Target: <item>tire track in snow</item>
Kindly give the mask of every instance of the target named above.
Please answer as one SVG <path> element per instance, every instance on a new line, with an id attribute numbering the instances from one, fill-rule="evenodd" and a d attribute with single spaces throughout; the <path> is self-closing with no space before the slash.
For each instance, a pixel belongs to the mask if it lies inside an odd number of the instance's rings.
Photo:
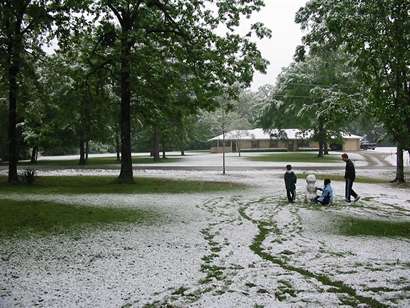
<path id="1" fill-rule="evenodd" d="M 224 197 L 218 197 L 206 201 L 197 207 L 212 214 L 213 218 L 206 227 L 201 230 L 201 233 L 208 245 L 209 253 L 202 257 L 201 271 L 204 275 L 196 284 L 188 286 L 179 286 L 165 292 L 161 299 L 145 305 L 145 307 L 189 306 L 191 307 L 196 306 L 203 307 L 205 297 L 209 300 L 205 303 L 216 301 L 225 294 L 230 293 L 237 293 L 239 297 L 243 297 L 247 296 L 245 291 L 237 288 L 233 282 L 244 267 L 240 264 L 231 259 L 232 245 L 236 244 L 225 235 L 223 228 L 227 226 L 240 226 L 242 218 L 238 215 L 237 210 L 232 208 L 235 202 L 231 202 Z M 247 244 L 236 248 L 248 251 Z M 236 212 L 236 216 L 231 215 Z M 234 196 L 231 200 L 235 200 Z M 254 258 L 253 254 L 249 254 Z M 256 228 L 254 233 L 256 235 Z"/>
<path id="2" fill-rule="evenodd" d="M 221 276 L 226 275 L 226 277 L 220 280 L 229 282 L 224 286 L 229 288 L 233 278 L 240 279 L 242 283 L 236 286 L 235 292 L 241 293 L 246 296 L 249 295 L 250 289 L 257 289 L 256 294 L 252 294 L 256 300 L 265 295 L 264 301 L 259 303 L 269 306 L 276 302 L 278 306 L 282 302 L 287 300 L 294 303 L 314 304 L 319 305 L 324 302 L 334 306 L 340 302 L 334 294 L 321 295 L 321 288 L 320 283 L 312 283 L 311 281 L 305 280 L 303 276 L 285 269 L 279 265 L 270 264 L 249 250 L 249 246 L 252 242 L 258 231 L 257 226 L 240 215 L 239 209 L 246 207 L 251 211 L 256 210 L 251 214 L 256 215 L 261 214 L 260 220 L 267 217 L 273 220 L 276 215 L 283 210 L 282 204 L 274 202 L 273 197 L 262 197 L 251 200 L 242 196 L 231 197 L 230 201 L 222 200 L 205 204 L 201 207 L 206 208 L 216 217 L 230 217 L 231 221 L 221 221 L 222 226 L 225 222 L 237 224 L 241 221 L 247 222 L 254 226 L 255 232 L 246 240 L 246 252 L 254 256 L 255 261 L 250 264 L 249 268 L 237 267 L 234 275 L 227 273 L 226 268 L 217 267 L 224 258 L 219 255 L 213 255 L 205 256 L 205 260 L 214 262 L 209 268 L 211 272 L 210 278 L 214 278 L 212 270 L 217 269 L 216 274 Z M 211 249 L 216 246 L 215 236 L 218 234 L 218 223 L 211 223 L 209 228 L 204 233 L 208 238 Z M 294 219 L 287 226 L 291 232 L 300 232 L 300 218 L 295 214 Z M 261 276 L 266 278 L 268 273 L 272 273 L 265 281 L 261 281 Z M 214 293 L 221 292 L 221 295 L 225 290 L 218 288 Z M 302 291 L 294 289 L 293 284 L 296 284 Z M 244 226 L 247 230 L 250 226 Z M 215 230 L 210 234 L 211 229 Z M 313 291 L 313 298 L 310 297 Z M 212 281 L 205 281 L 209 283 Z"/>
<path id="3" fill-rule="evenodd" d="M 319 258 L 346 257 L 341 253 L 330 249 L 316 238 L 311 238 L 303 232 L 303 224 L 300 211 L 308 207 L 287 204 L 282 200 L 271 196 L 267 197 L 252 198 L 240 196 L 213 198 L 197 207 L 208 211 L 213 217 L 202 231 L 202 235 L 208 244 L 209 253 L 203 256 L 201 270 L 205 276 L 195 285 L 175 287 L 165 295 L 162 300 L 152 303 L 156 306 L 172 305 L 177 306 L 198 306 L 224 304 L 234 305 L 238 303 L 238 298 L 249 297 L 257 303 L 270 305 L 274 303 L 313 304 L 329 306 L 344 305 L 354 306 L 365 304 L 371 307 L 388 307 L 372 296 L 358 294 L 355 288 L 335 278 L 334 273 L 321 270 L 308 269 L 309 263 Z M 236 228 L 231 230 L 247 230 L 251 237 L 240 243 L 247 245 L 247 250 L 255 257 L 252 265 L 233 262 L 232 254 L 246 247 L 236 247 L 237 238 L 227 232 L 232 225 Z M 268 283 L 260 281 L 260 277 L 269 271 L 274 272 L 274 276 L 269 276 Z M 339 268 L 338 263 L 329 263 L 330 270 L 338 268 L 343 272 L 344 266 Z M 236 296 L 224 302 L 219 301 L 225 296 Z M 335 207 L 326 210 L 340 212 L 341 208 Z M 270 239 L 277 240 L 271 248 L 269 244 Z M 301 256 L 303 264 L 293 264 L 294 260 L 300 261 Z M 310 259 L 303 258 L 308 253 L 312 254 Z M 296 282 L 295 289 L 289 281 Z M 313 299 L 308 298 L 310 293 Z M 266 288 L 270 284 L 270 289 Z"/>
<path id="4" fill-rule="evenodd" d="M 311 278 L 315 279 L 324 285 L 337 289 L 338 293 L 342 293 L 348 295 L 351 299 L 340 299 L 343 304 L 355 305 L 360 304 L 366 304 L 372 307 L 389 307 L 373 298 L 357 294 L 355 289 L 340 281 L 333 280 L 328 276 L 310 271 L 303 267 L 292 265 L 282 256 L 278 257 L 267 252 L 264 248 L 263 242 L 273 233 L 279 234 L 283 234 L 276 225 L 272 221 L 262 220 L 257 220 L 248 215 L 246 212 L 248 208 L 252 203 L 247 204 L 239 209 L 240 215 L 245 219 L 251 222 L 257 226 L 259 231 L 253 242 L 249 247 L 252 251 L 263 259 L 281 267 L 286 270 L 300 274 L 308 279 Z M 293 228 L 293 233 L 300 233 L 300 228 Z M 295 208 L 289 211 L 294 213 L 292 214 L 297 214 L 297 210 Z M 286 229 L 290 231 L 292 236 L 292 229 Z"/>

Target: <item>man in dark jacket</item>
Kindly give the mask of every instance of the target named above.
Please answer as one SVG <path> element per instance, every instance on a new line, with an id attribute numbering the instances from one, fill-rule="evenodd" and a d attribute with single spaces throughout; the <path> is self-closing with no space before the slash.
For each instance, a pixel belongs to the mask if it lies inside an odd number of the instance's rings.
<path id="1" fill-rule="evenodd" d="M 287 165 L 286 168 L 287 170 L 285 174 L 284 173 L 284 178 L 287 194 L 287 196 L 289 203 L 293 203 L 295 201 L 296 193 L 295 194 L 296 187 L 297 177 L 293 171 L 292 172 L 292 167 L 291 165 Z"/>
<path id="2" fill-rule="evenodd" d="M 358 201 L 360 198 L 354 190 L 352 189 L 353 183 L 355 179 L 355 168 L 353 162 L 351 161 L 346 153 L 345 153 L 341 155 L 342 159 L 342 160 L 346 162 L 345 173 L 345 177 L 344 175 L 346 185 L 345 186 L 345 201 L 347 202 L 351 202 L 351 196 L 355 197 L 354 198 L 354 202 Z"/>

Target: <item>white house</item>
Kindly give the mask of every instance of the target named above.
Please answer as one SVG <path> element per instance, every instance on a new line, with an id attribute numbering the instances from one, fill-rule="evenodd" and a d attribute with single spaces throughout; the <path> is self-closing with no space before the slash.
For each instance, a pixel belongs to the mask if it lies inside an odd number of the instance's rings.
<path id="1" fill-rule="evenodd" d="M 297 129 L 286 129 L 280 130 L 276 129 L 265 131 L 260 128 L 249 130 L 234 130 L 225 133 L 225 152 L 231 152 L 255 150 L 267 150 L 298 151 L 318 149 L 319 145 L 317 141 L 312 141 L 313 131 L 310 130 L 304 131 Z M 339 146 L 340 150 L 347 151 L 360 151 L 360 141 L 363 137 L 351 134 L 342 134 L 342 144 Z M 209 140 L 212 144 L 210 151 L 214 153 L 222 152 L 223 142 L 223 135 L 219 135 Z"/>

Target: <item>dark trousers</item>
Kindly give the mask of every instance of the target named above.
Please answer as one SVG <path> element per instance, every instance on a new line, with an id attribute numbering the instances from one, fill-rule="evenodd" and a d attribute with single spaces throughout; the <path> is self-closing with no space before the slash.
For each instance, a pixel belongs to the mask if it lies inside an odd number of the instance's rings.
<path id="1" fill-rule="evenodd" d="M 352 197 L 357 198 L 358 195 L 357 194 L 352 188 L 354 180 L 350 179 L 346 179 L 345 182 L 346 182 L 345 189 L 345 198 L 347 201 L 351 201 L 351 196 L 354 196 Z"/>
<path id="2" fill-rule="evenodd" d="M 321 197 L 318 196 L 312 200 L 314 203 L 319 203 L 323 205 L 329 205 L 330 201 L 329 198 L 322 200 L 324 201 L 319 201 L 319 198 Z"/>
<path id="3" fill-rule="evenodd" d="M 289 202 L 293 202 L 295 201 L 296 193 L 295 195 L 295 190 L 287 189 L 287 197 Z"/>

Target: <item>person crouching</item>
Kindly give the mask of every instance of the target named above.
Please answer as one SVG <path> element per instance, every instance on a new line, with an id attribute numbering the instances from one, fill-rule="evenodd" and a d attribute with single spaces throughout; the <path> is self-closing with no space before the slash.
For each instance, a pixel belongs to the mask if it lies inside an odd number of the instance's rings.
<path id="1" fill-rule="evenodd" d="M 331 180 L 329 179 L 325 179 L 324 182 L 324 188 L 318 188 L 316 189 L 322 191 L 322 192 L 321 196 L 317 196 L 313 201 L 316 203 L 319 203 L 323 205 L 329 205 L 333 200 L 333 190 L 331 186 Z"/>
<path id="2" fill-rule="evenodd" d="M 287 193 L 287 196 L 289 203 L 294 203 L 296 196 L 296 186 L 297 178 L 296 174 L 292 171 L 292 167 L 291 165 L 287 165 L 286 168 L 287 169 L 284 175 L 284 179 Z"/>

